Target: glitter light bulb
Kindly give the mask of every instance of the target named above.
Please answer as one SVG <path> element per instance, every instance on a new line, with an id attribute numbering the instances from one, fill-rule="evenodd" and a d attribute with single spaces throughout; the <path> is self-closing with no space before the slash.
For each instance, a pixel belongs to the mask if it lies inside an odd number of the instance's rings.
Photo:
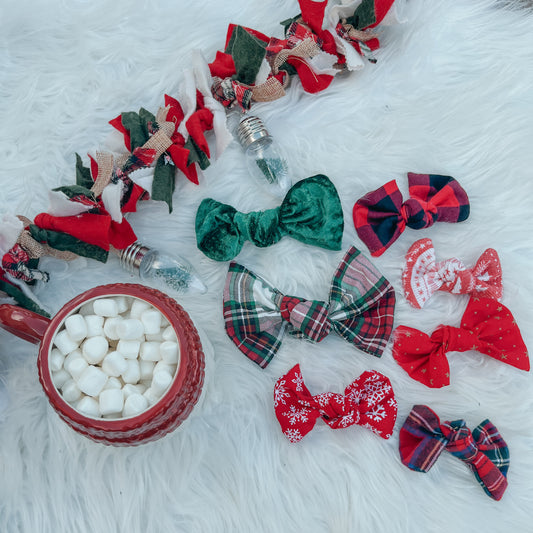
<path id="1" fill-rule="evenodd" d="M 137 241 L 121 251 L 120 259 L 121 265 L 127 270 L 138 274 L 140 278 L 156 286 L 165 292 L 169 289 L 179 294 L 197 293 L 202 294 L 206 292 L 207 288 L 195 271 L 193 267 L 187 260 L 180 256 L 171 256 L 154 249 L 148 248 Z"/>
<path id="2" fill-rule="evenodd" d="M 237 135 L 241 144 L 245 150 L 245 156 L 248 170 L 269 193 L 280 198 L 284 198 L 292 183 L 289 173 L 288 164 L 281 147 L 270 135 L 261 120 L 255 116 L 249 116 L 241 120 L 237 128 Z"/>

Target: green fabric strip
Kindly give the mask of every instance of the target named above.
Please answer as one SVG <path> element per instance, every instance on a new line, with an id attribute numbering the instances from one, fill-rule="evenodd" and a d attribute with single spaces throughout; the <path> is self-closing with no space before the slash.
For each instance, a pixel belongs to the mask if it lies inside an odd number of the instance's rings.
<path id="1" fill-rule="evenodd" d="M 175 166 L 171 164 L 165 164 L 165 156 L 160 156 L 156 164 L 154 171 L 154 175 L 152 185 L 152 192 L 151 197 L 153 200 L 166 202 L 170 213 L 172 212 L 172 198 L 175 187 Z"/>
<path id="2" fill-rule="evenodd" d="M 190 151 L 187 163 L 187 167 L 188 166 L 193 163 L 198 163 L 199 167 L 203 170 L 209 167 L 210 163 L 209 159 L 206 154 L 202 151 L 192 138 L 193 137 L 189 137 L 183 146 Z"/>
<path id="3" fill-rule="evenodd" d="M 347 23 L 353 25 L 354 29 L 360 30 L 369 26 L 376 22 L 375 7 L 374 0 L 363 0 L 361 4 L 357 7 L 352 16 L 347 18 L 346 21 Z"/>
<path id="4" fill-rule="evenodd" d="M 71 185 L 67 186 L 60 186 L 51 190 L 64 193 L 68 198 L 72 198 L 76 196 L 82 195 L 88 198 L 93 201 L 95 201 L 94 194 L 90 190 L 83 186 L 79 185 Z"/>
<path id="5" fill-rule="evenodd" d="M 123 112 L 121 115 L 121 121 L 124 128 L 128 130 L 130 135 L 131 151 L 145 144 L 149 136 L 146 127 L 138 113 L 134 112 Z"/>
<path id="6" fill-rule="evenodd" d="M 236 70 L 235 79 L 242 83 L 249 85 L 253 84 L 266 52 L 265 50 L 268 45 L 249 33 L 241 26 L 236 26 L 224 52 L 231 55 L 234 61 Z"/>
<path id="7" fill-rule="evenodd" d="M 89 190 L 93 185 L 93 181 L 91 175 L 90 169 L 84 166 L 81 157 L 76 152 L 76 185 L 84 187 Z"/>
<path id="8" fill-rule="evenodd" d="M 27 296 L 17 287 L 3 280 L 0 280 L 0 289 L 11 297 L 15 299 L 18 304 L 23 307 L 38 314 L 49 318 L 50 314 L 38 306 L 32 299 Z"/>

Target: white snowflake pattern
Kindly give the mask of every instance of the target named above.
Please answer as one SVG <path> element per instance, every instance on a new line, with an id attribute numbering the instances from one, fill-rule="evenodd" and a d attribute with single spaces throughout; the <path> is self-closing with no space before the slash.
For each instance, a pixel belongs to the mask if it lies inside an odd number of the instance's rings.
<path id="1" fill-rule="evenodd" d="M 291 443 L 295 443 L 299 441 L 303 438 L 299 430 L 297 429 L 286 429 L 284 433 L 288 439 Z"/>
<path id="2" fill-rule="evenodd" d="M 389 406 L 393 408 L 397 408 L 397 400 L 396 402 L 395 398 L 390 398 L 387 403 L 388 403 Z"/>
<path id="3" fill-rule="evenodd" d="M 327 405 L 330 401 L 333 395 L 333 393 L 329 392 L 325 393 L 321 393 L 313 397 L 319 403 L 320 407 L 323 407 Z"/>
<path id="4" fill-rule="evenodd" d="M 279 380 L 276 384 L 274 390 L 274 406 L 277 407 L 281 403 L 286 406 L 285 398 L 289 397 L 290 395 L 286 390 L 284 386 L 286 382 L 283 380 Z"/>
<path id="5" fill-rule="evenodd" d="M 374 433 L 378 435 L 381 435 L 382 433 L 382 431 L 375 428 L 369 423 L 367 423 L 362 426 L 363 427 L 370 430 Z"/>
<path id="6" fill-rule="evenodd" d="M 379 404 L 381 405 L 374 406 L 370 412 L 369 410 L 366 414 L 367 417 L 374 421 L 379 422 L 386 418 L 387 414 L 385 409 L 383 405 Z"/>
<path id="7" fill-rule="evenodd" d="M 357 388 L 352 388 L 348 394 L 347 393 L 347 397 L 352 404 L 358 405 L 365 396 L 365 393 L 363 389 Z"/>
<path id="8" fill-rule="evenodd" d="M 309 419 L 307 415 L 309 411 L 308 409 L 304 407 L 300 409 L 293 405 L 294 406 L 290 406 L 289 411 L 284 412 L 283 415 L 289 419 L 289 423 L 292 425 L 296 424 L 299 420 L 301 422 L 305 422 Z"/>
<path id="9" fill-rule="evenodd" d="M 342 417 L 339 422 L 339 426 L 344 427 L 346 427 L 353 424 L 358 422 L 359 417 L 359 413 L 357 412 L 353 412 L 343 416 Z M 354 414 L 358 415 L 356 420 L 354 420 Z"/>
<path id="10" fill-rule="evenodd" d="M 387 384 L 380 381 L 380 377 L 375 373 L 375 379 L 371 381 L 370 378 L 365 381 L 364 388 L 364 398 L 367 403 L 371 406 L 379 404 L 391 390 L 391 386 Z"/>
<path id="11" fill-rule="evenodd" d="M 300 392 L 303 391 L 303 382 L 304 384 L 303 378 L 301 373 L 295 373 L 295 379 L 292 380 L 292 383 L 294 383 L 296 387 L 296 391 Z"/>

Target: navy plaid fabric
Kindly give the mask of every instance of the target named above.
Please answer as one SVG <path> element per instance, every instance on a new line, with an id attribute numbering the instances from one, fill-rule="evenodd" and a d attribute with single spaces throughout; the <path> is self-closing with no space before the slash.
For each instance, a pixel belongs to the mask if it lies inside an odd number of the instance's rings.
<path id="1" fill-rule="evenodd" d="M 507 473 L 509 466 L 509 453 L 507 445 L 494 425 L 488 420 L 483 421 L 471 433 L 464 420 L 448 421 L 441 423 L 438 416 L 428 407 L 424 405 L 415 405 L 400 431 L 400 454 L 402 463 L 412 470 L 423 472 L 428 472 L 444 449 L 466 463 L 473 472 L 476 478 L 488 495 L 497 500 L 501 499 L 507 486 Z"/>
<path id="2" fill-rule="evenodd" d="M 262 368 L 266 367 L 279 348 L 285 333 L 314 342 L 319 342 L 333 329 L 341 336 L 359 349 L 380 358 L 392 332 L 395 296 L 393 287 L 358 249 L 351 247 L 344 256 L 334 275 L 330 292 L 329 302 L 302 299 L 297 297 L 284 295 L 266 281 L 235 262 L 230 264 L 223 297 L 223 308 L 226 332 L 239 349 Z"/>
<path id="3" fill-rule="evenodd" d="M 395 180 L 389 182 L 374 191 L 368 193 L 356 202 L 353 209 L 353 216 L 355 228 L 360 238 L 367 246 L 373 256 L 380 256 L 396 241 L 406 226 L 415 229 L 427 228 L 437 222 L 460 222 L 466 220 L 469 215 L 469 200 L 465 191 L 453 177 L 448 176 L 408 173 L 408 178 L 410 198 L 405 202 Z"/>

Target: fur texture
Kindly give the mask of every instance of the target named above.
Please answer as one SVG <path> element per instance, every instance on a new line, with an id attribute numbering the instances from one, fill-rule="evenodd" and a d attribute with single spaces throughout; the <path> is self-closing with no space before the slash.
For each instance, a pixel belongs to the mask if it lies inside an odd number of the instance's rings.
<path id="1" fill-rule="evenodd" d="M 239 352 L 224 333 L 220 299 L 228 265 L 209 260 L 196 248 L 193 220 L 201 199 L 212 197 L 246 211 L 275 207 L 279 202 L 262 194 L 246 172 L 242 151 L 235 141 L 205 173 L 199 187 L 179 176 L 171 216 L 163 203 L 148 202 L 129 218 L 141 242 L 189 257 L 210 288 L 206 296 L 181 298 L 181 302 L 215 348 L 209 359 L 203 401 L 179 429 L 155 443 L 133 448 L 113 448 L 93 443 L 69 429 L 50 408 L 36 376 L 37 348 L 0 330 L 0 372 L 10 400 L 0 430 L 0 520 L 2 532 L 88 532 L 382 532 L 501 531 L 506 527 L 517 533 L 531 531 L 533 476 L 532 376 L 473 352 L 450 355 L 451 386 L 433 391 L 410 379 L 392 359 L 390 345 L 380 360 L 359 352 L 334 335 L 315 345 L 288 338 L 268 368 L 262 371 Z M 400 290 L 404 253 L 417 238 L 431 237 L 440 259 L 456 256 L 471 266 L 486 247 L 495 247 L 502 261 L 505 304 L 512 310 L 528 347 L 533 346 L 531 323 L 533 241 L 531 215 L 532 198 L 533 16 L 529 3 L 488 0 L 411 0 L 401 9 L 405 24 L 383 28 L 378 63 L 336 79 L 324 93 L 307 95 L 295 81 L 283 99 L 255 107 L 276 139 L 288 148 L 294 180 L 325 172 L 338 188 L 346 218 L 342 252 L 334 253 L 286 239 L 266 250 L 247 245 L 237 259 L 287 293 L 324 300 L 330 279 L 342 254 L 352 243 L 368 253 L 354 231 L 351 209 L 358 197 L 394 178 L 405 193 L 407 171 L 455 175 L 470 196 L 471 216 L 461 224 L 438 224 L 424 231 L 407 230 L 382 257 L 372 260 L 398 291 L 395 322 L 431 332 L 439 323 L 458 325 L 468 299 L 438 292 L 422 311 L 410 308 Z M 192 49 L 200 49 L 210 62 L 223 45 L 228 24 L 233 21 L 281 38 L 279 22 L 298 13 L 297 1 L 167 2 L 20 0 L 0 6 L 0 155 L 0 211 L 33 216 L 48 208 L 48 189 L 74 182 L 75 154 L 102 147 L 111 128 L 106 122 L 124 111 L 145 107 L 155 113 L 166 93 L 177 97 L 183 70 L 189 68 Z M 291 444 L 282 434 L 274 415 L 272 393 L 275 381 L 298 361 L 311 392 L 340 391 L 364 370 L 374 369 L 390 377 L 400 406 L 394 437 L 386 441 L 357 426 L 334 432 L 321 422 L 301 443 Z M 428 474 L 413 473 L 399 462 L 397 432 L 414 403 L 426 403 L 444 419 L 465 418 L 471 428 L 488 416 L 509 444 L 511 458 L 508 489 L 501 502 L 490 501 L 465 465 L 445 453 Z M 115 259 L 104 265 L 81 258 L 69 264 L 50 259 L 42 262 L 53 278 L 34 292 L 54 312 L 79 292 L 102 283 L 136 280 L 123 272 Z"/>

